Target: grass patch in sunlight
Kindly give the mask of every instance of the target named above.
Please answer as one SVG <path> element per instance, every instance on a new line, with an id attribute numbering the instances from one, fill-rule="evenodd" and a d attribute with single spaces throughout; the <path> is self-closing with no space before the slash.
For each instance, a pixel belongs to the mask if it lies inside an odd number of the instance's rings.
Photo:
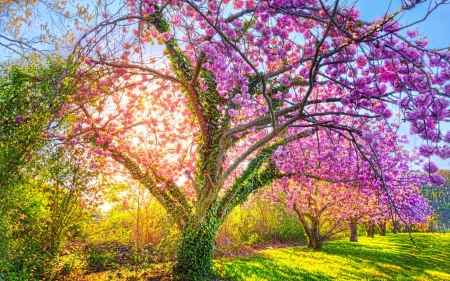
<path id="1" fill-rule="evenodd" d="M 450 235 L 438 234 L 412 234 L 419 248 L 419 250 L 412 244 L 407 234 L 391 234 L 385 237 L 377 236 L 373 239 L 361 237 L 359 243 L 352 243 L 345 240 L 337 240 L 324 245 L 323 251 L 319 252 L 309 250 L 304 247 L 296 247 L 261 251 L 259 254 L 242 257 L 225 258 L 215 261 L 217 269 L 225 277 L 239 280 L 335 280 L 450 280 Z"/>
<path id="2" fill-rule="evenodd" d="M 377 236 L 373 239 L 364 237 L 359 238 L 360 242 L 356 243 L 349 242 L 345 239 L 333 241 L 323 246 L 323 251 L 311 251 L 305 247 L 294 247 L 262 250 L 257 254 L 227 258 L 222 258 L 214 261 L 217 270 L 225 280 L 260 281 L 308 280 L 306 281 L 331 280 L 412 280 L 417 281 L 450 280 L 450 235 L 438 234 L 421 234 L 415 233 L 413 236 L 419 249 L 412 244 L 407 234 L 390 234 L 384 237 Z M 93 281 L 114 280 L 149 280 L 153 281 L 170 280 L 170 263 L 164 264 L 152 264 L 145 269 L 121 268 L 103 272 L 79 276 L 65 280 Z"/>

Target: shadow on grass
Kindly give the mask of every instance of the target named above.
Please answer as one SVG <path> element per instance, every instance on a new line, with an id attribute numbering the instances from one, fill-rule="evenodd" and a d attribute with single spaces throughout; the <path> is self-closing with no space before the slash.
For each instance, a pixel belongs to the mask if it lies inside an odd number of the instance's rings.
<path id="1" fill-rule="evenodd" d="M 373 238 L 361 238 L 359 243 L 351 243 L 344 240 L 340 240 L 324 245 L 323 251 L 318 252 L 309 250 L 304 247 L 296 247 L 262 251 L 257 255 L 224 259 L 217 262 L 217 268 L 222 275 L 235 280 L 350 280 L 450 280 L 450 237 L 436 236 L 428 234 L 418 234 L 414 235 L 418 248 L 410 241 L 408 235 L 401 234 Z"/>

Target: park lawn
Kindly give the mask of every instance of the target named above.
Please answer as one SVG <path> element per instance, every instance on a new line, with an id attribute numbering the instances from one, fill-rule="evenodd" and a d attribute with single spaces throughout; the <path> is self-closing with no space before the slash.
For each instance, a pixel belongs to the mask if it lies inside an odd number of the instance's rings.
<path id="1" fill-rule="evenodd" d="M 413 245 L 408 234 L 389 234 L 385 237 L 379 236 L 372 238 L 360 237 L 358 243 L 352 243 L 342 239 L 330 242 L 323 246 L 323 250 L 319 252 L 310 250 L 305 247 L 299 247 L 272 249 L 263 250 L 254 255 L 225 258 L 215 261 L 216 266 L 223 277 L 233 280 L 253 280 L 257 281 L 272 280 L 418 280 L 422 281 L 429 280 L 450 280 L 450 234 L 422 234 L 414 233 L 412 235 L 418 247 Z"/>
<path id="2" fill-rule="evenodd" d="M 408 234 L 389 234 L 385 237 L 379 236 L 373 238 L 359 237 L 359 243 L 352 243 L 345 239 L 336 240 L 325 244 L 322 251 L 309 250 L 305 246 L 262 250 L 256 254 L 214 260 L 215 265 L 223 280 L 262 281 L 307 280 L 413 280 L 419 281 L 436 280 L 450 280 L 450 234 L 426 234 L 414 233 L 412 235 L 418 248 L 412 244 Z M 110 280 L 171 280 L 170 263 L 163 263 L 159 264 L 152 264 L 145 268 L 124 268 L 78 276 L 69 280 L 97 281 Z"/>

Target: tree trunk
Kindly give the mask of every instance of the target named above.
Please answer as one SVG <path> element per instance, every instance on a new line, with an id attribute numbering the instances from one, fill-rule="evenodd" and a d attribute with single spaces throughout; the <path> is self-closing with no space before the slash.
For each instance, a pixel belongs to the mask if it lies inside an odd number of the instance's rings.
<path id="1" fill-rule="evenodd" d="M 175 275 L 182 280 L 195 280 L 210 276 L 213 274 L 213 267 L 212 258 L 214 250 L 214 245 L 217 235 L 219 226 L 217 224 L 209 222 L 209 220 L 205 218 L 204 222 L 199 227 L 193 227 L 191 223 L 183 229 L 182 234 L 177 253 L 177 260 L 174 269 Z"/>
<path id="2" fill-rule="evenodd" d="M 386 222 L 381 222 L 383 223 L 378 223 L 377 226 L 378 232 L 380 236 L 386 236 Z"/>
<path id="3" fill-rule="evenodd" d="M 350 223 L 350 242 L 358 242 L 358 238 L 357 233 L 358 231 L 357 226 L 357 222 L 353 221 L 351 222 Z"/>
<path id="4" fill-rule="evenodd" d="M 319 225 L 317 221 L 313 220 L 312 225 L 312 227 L 310 227 L 304 216 L 300 210 L 298 208 L 296 204 L 295 205 L 294 203 L 293 208 L 296 214 L 301 223 L 307 237 L 307 247 L 311 249 L 318 250 L 320 250 L 323 243 L 324 242 L 320 240 L 320 230 Z"/>
<path id="5" fill-rule="evenodd" d="M 320 240 L 313 236 L 310 239 L 309 235 L 308 238 L 307 247 L 310 249 L 317 250 L 321 250 L 322 248 L 322 244 Z"/>
<path id="6" fill-rule="evenodd" d="M 366 237 L 373 238 L 374 238 L 374 231 L 375 233 L 374 224 L 372 223 L 370 224 L 369 224 L 365 226 L 366 232 Z"/>
<path id="7" fill-rule="evenodd" d="M 398 230 L 398 228 L 399 226 L 397 221 L 394 221 L 393 224 L 393 234 L 397 234 Z"/>

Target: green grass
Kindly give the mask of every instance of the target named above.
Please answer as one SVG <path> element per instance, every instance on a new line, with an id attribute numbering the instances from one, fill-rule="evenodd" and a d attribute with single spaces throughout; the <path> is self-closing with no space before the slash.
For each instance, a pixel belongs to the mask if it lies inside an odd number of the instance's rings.
<path id="1" fill-rule="evenodd" d="M 257 281 L 272 280 L 416 280 L 420 281 L 433 280 L 450 280 L 450 234 L 412 234 L 419 249 L 412 244 L 407 234 L 391 234 L 384 237 L 378 236 L 371 238 L 360 237 L 358 243 L 351 243 L 346 240 L 338 240 L 326 244 L 321 252 L 312 251 L 302 247 L 285 248 L 270 250 L 263 250 L 259 254 L 229 258 L 224 258 L 214 262 L 222 276 L 234 280 L 253 280 Z"/>

